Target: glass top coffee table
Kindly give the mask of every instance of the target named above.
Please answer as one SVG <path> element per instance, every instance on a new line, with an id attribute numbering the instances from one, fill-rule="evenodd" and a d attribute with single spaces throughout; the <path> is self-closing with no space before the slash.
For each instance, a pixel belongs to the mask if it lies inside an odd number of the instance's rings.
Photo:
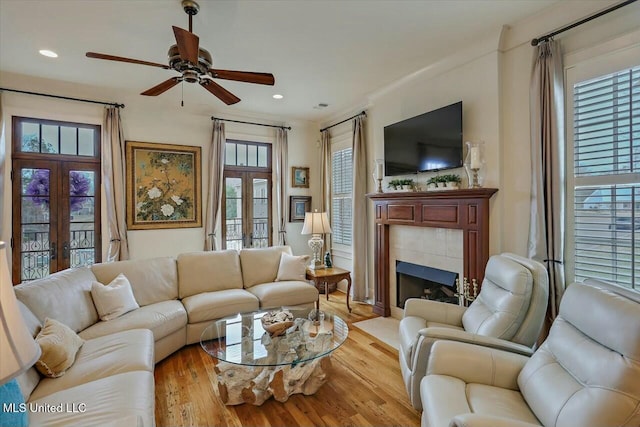
<path id="1" fill-rule="evenodd" d="M 320 312 L 319 317 L 314 309 L 308 316 L 309 310 L 287 310 L 291 315 L 286 329 L 282 328 L 273 335 L 267 332 L 263 326 L 263 316 L 272 317 L 282 310 L 276 311 L 259 311 L 239 314 L 213 322 L 201 333 L 201 345 L 203 350 L 218 361 L 215 368 L 217 374 L 219 394 L 223 402 L 228 405 L 247 403 L 260 405 L 271 396 L 282 402 L 286 401 L 291 394 L 300 393 L 307 395 L 313 394 L 326 382 L 328 369 L 331 365 L 330 354 L 344 343 L 348 335 L 348 326 L 339 316 Z"/>

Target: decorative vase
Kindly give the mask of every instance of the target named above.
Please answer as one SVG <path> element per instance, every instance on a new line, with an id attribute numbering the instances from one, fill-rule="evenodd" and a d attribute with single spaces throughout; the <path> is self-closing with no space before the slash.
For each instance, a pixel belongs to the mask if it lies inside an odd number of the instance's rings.
<path id="1" fill-rule="evenodd" d="M 466 142 L 467 150 L 464 165 L 468 178 L 469 188 L 481 188 L 484 180 L 485 158 L 484 153 L 484 142 L 482 141 L 474 142 L 468 141 Z"/>

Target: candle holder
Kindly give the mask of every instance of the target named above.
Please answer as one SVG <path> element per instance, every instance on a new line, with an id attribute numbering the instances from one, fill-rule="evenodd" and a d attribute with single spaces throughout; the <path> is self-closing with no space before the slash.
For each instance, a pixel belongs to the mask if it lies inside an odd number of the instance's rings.
<path id="1" fill-rule="evenodd" d="M 384 167 L 384 161 L 381 159 L 376 159 L 375 161 L 375 165 L 374 180 L 377 181 L 377 187 L 376 191 L 379 193 L 383 192 L 382 186 L 382 182 L 384 175 L 383 169 Z"/>
<path id="2" fill-rule="evenodd" d="M 456 279 L 456 288 L 458 292 L 455 294 L 458 298 L 459 304 L 461 306 L 466 306 L 477 298 L 478 294 L 478 285 L 477 281 L 474 277 L 470 283 L 466 277 L 464 277 L 462 282 L 458 279 Z"/>
<path id="3" fill-rule="evenodd" d="M 481 188 L 483 180 L 484 160 L 484 142 L 482 141 L 474 142 L 468 141 L 466 142 L 467 150 L 464 165 L 468 178 L 469 188 Z"/>

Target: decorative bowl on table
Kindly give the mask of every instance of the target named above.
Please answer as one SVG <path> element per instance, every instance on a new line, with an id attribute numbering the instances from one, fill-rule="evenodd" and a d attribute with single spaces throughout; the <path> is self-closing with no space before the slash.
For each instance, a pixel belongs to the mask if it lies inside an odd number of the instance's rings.
<path id="1" fill-rule="evenodd" d="M 281 335 L 294 324 L 294 316 L 289 310 L 276 310 L 267 312 L 261 319 L 263 329 L 272 337 Z"/>

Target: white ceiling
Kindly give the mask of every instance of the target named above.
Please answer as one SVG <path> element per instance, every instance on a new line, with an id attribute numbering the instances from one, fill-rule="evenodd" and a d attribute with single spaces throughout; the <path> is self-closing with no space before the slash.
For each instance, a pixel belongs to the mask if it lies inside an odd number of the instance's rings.
<path id="1" fill-rule="evenodd" d="M 200 37 L 200 45 L 212 53 L 215 68 L 274 73 L 276 81 L 275 87 L 216 80 L 243 100 L 229 108 L 201 87 L 184 83 L 185 102 L 211 106 L 212 111 L 252 114 L 261 113 L 283 117 L 318 121 L 363 102 L 367 95 L 460 49 L 473 40 L 494 34 L 504 25 L 516 22 L 549 6 L 559 0 L 445 0 L 411 1 L 356 0 L 222 1 L 200 0 L 200 13 L 194 17 L 193 32 Z M 171 25 L 188 29 L 188 18 L 177 0 L 0 0 L 0 70 L 45 78 L 127 90 L 137 94 L 175 75 L 173 71 L 139 65 L 85 58 L 85 52 L 92 51 L 165 64 L 168 47 L 175 43 Z M 180 102 L 181 88 L 177 86 L 157 97 L 156 102 Z M 38 55 L 39 49 L 52 49 L 60 55 L 56 60 Z M 278 101 L 272 98 L 273 93 L 281 93 L 285 98 Z M 313 108 L 320 103 L 329 103 L 328 109 Z"/>

